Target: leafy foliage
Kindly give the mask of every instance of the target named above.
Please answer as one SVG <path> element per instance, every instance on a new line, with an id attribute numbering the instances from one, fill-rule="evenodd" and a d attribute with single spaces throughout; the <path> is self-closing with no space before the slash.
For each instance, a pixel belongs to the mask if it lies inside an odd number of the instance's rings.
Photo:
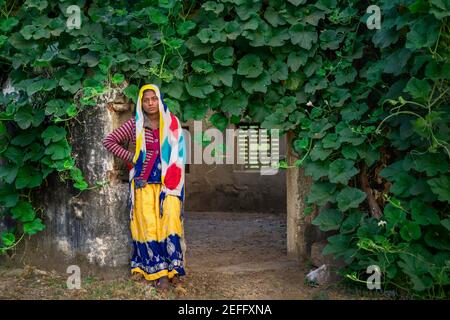
<path id="1" fill-rule="evenodd" d="M 74 186 L 82 190 L 88 188 L 80 170 L 76 168 L 68 138 L 71 120 L 84 110 L 95 106 L 95 96 L 126 80 L 130 83 L 123 93 L 134 101 L 140 84 L 151 82 L 161 84 L 168 104 L 184 119 L 202 119 L 211 111 L 210 123 L 221 129 L 243 120 L 260 122 L 264 127 L 292 131 L 297 135 L 291 146 L 301 158 L 297 162 L 314 181 L 307 203 L 319 206 L 319 214 L 313 222 L 325 231 L 334 230 L 337 234 L 330 237 L 325 251 L 345 260 L 350 277 L 363 275 L 368 265 L 377 264 L 383 269 L 385 288 L 396 287 L 428 297 L 445 297 L 449 291 L 449 224 L 448 211 L 450 199 L 449 148 L 449 24 L 450 8 L 444 1 L 402 0 L 378 1 L 383 16 L 381 30 L 368 30 L 367 25 L 366 3 L 359 1 L 298 0 L 146 1 L 73 1 L 81 7 L 81 29 L 70 29 L 66 27 L 68 1 L 55 2 L 31 0 L 13 5 L 1 0 L 0 59 L 17 93 L 0 95 L 0 153 L 3 163 L 0 173 L 0 205 L 6 209 L 2 213 L 17 220 L 25 233 L 32 234 L 44 228 L 31 202 L 33 190 L 41 186 L 48 175 L 55 172 L 74 181 Z M 1 236 L 4 247 L 9 247 L 18 240 L 12 229 Z M 381 221 L 372 213 L 374 202 L 383 214 Z"/>

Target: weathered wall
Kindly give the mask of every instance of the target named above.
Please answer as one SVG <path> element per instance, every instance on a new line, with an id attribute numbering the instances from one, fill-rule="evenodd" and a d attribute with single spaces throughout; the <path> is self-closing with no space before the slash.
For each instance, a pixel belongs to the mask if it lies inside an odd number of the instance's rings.
<path id="1" fill-rule="evenodd" d="M 81 193 L 76 189 L 72 187 L 72 182 L 63 183 L 59 181 L 57 175 L 51 175 L 45 190 L 36 191 L 35 195 L 45 210 L 46 214 L 45 218 L 46 230 L 32 237 L 29 241 L 25 241 L 23 259 L 39 265 L 64 270 L 71 264 L 98 266 L 103 267 L 116 267 L 128 265 L 130 250 L 129 218 L 126 208 L 127 184 L 117 183 L 116 172 L 114 168 L 115 162 L 112 156 L 102 145 L 102 137 L 113 129 L 114 124 L 117 120 L 114 111 L 107 110 L 106 103 L 102 102 L 97 106 L 82 114 L 81 124 L 71 128 L 73 149 L 78 164 L 90 186 L 100 181 L 111 181 L 112 183 L 101 188 L 87 190 Z"/>

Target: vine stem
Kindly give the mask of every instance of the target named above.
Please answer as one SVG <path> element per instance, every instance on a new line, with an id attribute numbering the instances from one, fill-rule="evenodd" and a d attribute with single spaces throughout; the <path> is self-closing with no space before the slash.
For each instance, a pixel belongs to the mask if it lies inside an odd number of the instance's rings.
<path id="1" fill-rule="evenodd" d="M 379 132 L 380 127 L 384 124 L 384 122 L 393 117 L 398 115 L 399 114 L 408 114 L 413 115 L 424 120 L 425 122 L 425 119 L 420 115 L 414 112 L 410 111 L 399 111 L 395 113 L 388 116 L 382 120 L 382 121 L 377 127 L 375 131 L 375 132 Z"/>
<path id="2" fill-rule="evenodd" d="M 13 248 L 18 245 L 18 244 L 23 238 L 25 234 L 24 232 L 19 239 L 12 245 L 8 247 L 1 247 L 2 250 L 9 250 Z"/>

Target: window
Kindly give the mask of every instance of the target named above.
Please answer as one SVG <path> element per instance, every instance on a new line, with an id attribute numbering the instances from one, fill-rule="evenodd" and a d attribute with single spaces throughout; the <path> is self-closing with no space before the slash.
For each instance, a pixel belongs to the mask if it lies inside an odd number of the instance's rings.
<path id="1" fill-rule="evenodd" d="M 241 164 L 244 171 L 260 171 L 265 168 L 271 168 L 272 163 L 274 162 L 278 163 L 279 155 L 279 142 L 278 131 L 261 128 L 258 124 L 244 123 L 240 123 L 237 127 L 237 154 L 238 164 Z"/>

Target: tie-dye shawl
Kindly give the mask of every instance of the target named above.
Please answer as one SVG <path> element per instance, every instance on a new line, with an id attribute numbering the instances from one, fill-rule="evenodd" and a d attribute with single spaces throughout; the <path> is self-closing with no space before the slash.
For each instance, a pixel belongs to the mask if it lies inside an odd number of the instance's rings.
<path id="1" fill-rule="evenodd" d="M 182 203 L 181 210 L 181 217 L 183 217 L 184 201 L 185 157 L 185 142 L 180 121 L 175 115 L 171 113 L 167 106 L 164 102 L 158 86 L 154 84 L 147 84 L 140 88 L 139 95 L 137 100 L 135 117 L 136 127 L 136 147 L 133 161 L 134 165 L 129 174 L 129 186 L 130 188 L 128 204 L 130 212 L 130 219 L 133 219 L 135 178 L 140 175 L 146 155 L 146 148 L 144 126 L 144 116 L 141 102 L 144 91 L 149 89 L 154 91 L 159 100 L 160 122 L 159 126 L 160 134 L 161 178 L 162 186 L 160 196 L 160 216 L 163 212 L 163 203 L 166 195 L 171 195 L 179 197 Z"/>

